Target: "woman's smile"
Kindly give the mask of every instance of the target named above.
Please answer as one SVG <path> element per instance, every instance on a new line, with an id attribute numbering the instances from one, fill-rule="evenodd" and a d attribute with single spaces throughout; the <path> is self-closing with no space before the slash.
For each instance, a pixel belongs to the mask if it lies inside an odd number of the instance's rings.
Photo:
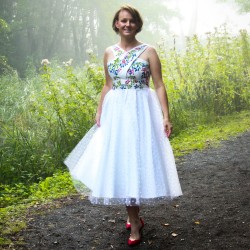
<path id="1" fill-rule="evenodd" d="M 116 22 L 116 26 L 119 31 L 120 34 L 136 34 L 137 26 L 133 18 L 130 13 L 124 10 L 125 11 L 121 11 L 119 15 L 119 19 Z"/>

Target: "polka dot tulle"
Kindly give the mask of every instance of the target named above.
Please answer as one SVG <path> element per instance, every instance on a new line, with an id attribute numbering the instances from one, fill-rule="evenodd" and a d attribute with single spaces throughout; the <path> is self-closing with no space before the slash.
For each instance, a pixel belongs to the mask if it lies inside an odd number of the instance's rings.
<path id="1" fill-rule="evenodd" d="M 182 193 L 178 177 L 174 158 L 170 144 L 168 139 L 164 133 L 161 110 L 157 97 L 154 91 L 148 88 L 142 89 L 130 89 L 122 90 L 118 89 L 109 91 L 104 101 L 100 127 L 94 125 L 65 160 L 65 164 L 67 165 L 74 180 L 74 184 L 78 191 L 84 194 L 88 194 L 90 201 L 94 204 L 101 204 L 110 205 L 119 204 L 132 205 L 149 204 L 160 202 L 180 196 Z"/>
<path id="2" fill-rule="evenodd" d="M 148 87 L 150 72 L 149 68 L 139 57 L 147 47 L 147 45 L 141 45 L 127 52 L 123 52 L 117 45 L 113 48 L 115 59 L 110 62 L 108 67 L 110 76 L 113 80 L 113 88 L 106 94 L 102 106 L 101 127 L 94 125 L 69 155 L 65 161 L 73 178 L 75 187 L 79 192 L 89 195 L 89 200 L 94 204 L 102 204 L 107 205 L 124 204 L 128 206 L 140 205 L 144 203 L 151 204 L 168 200 L 182 195 L 173 154 L 169 141 L 164 132 L 163 122 L 161 108 L 156 93 Z"/>

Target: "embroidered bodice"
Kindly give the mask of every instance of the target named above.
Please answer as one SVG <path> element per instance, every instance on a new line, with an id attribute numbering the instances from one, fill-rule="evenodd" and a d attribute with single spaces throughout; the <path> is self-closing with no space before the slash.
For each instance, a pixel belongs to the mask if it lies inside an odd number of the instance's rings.
<path id="1" fill-rule="evenodd" d="M 111 46 L 114 54 L 114 59 L 107 63 L 109 74 L 113 81 L 113 89 L 127 89 L 134 88 L 132 89 L 144 88 L 149 86 L 150 74 L 149 62 L 138 57 L 144 52 L 148 45 L 142 44 L 132 49 L 127 52 L 123 50 L 117 45 Z"/>

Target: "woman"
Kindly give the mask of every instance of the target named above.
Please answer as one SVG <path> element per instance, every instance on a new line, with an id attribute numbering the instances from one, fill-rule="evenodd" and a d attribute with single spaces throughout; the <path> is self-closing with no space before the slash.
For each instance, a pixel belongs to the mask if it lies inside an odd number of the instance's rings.
<path id="1" fill-rule="evenodd" d="M 65 161 L 74 179 L 84 183 L 91 191 L 89 198 L 92 203 L 109 205 L 122 204 L 126 205 L 128 216 L 126 228 L 132 230 L 127 244 L 132 245 L 140 244 L 141 239 L 141 231 L 145 223 L 139 216 L 139 204 L 152 204 L 182 195 L 172 150 L 168 138 L 172 131 L 172 126 L 170 121 L 167 96 L 162 77 L 160 60 L 154 48 L 140 42 L 136 38 L 137 33 L 141 31 L 143 22 L 139 12 L 131 6 L 126 5 L 121 7 L 114 16 L 113 23 L 113 30 L 120 35 L 119 43 L 107 48 L 104 55 L 104 65 L 106 81 L 103 88 L 96 116 L 96 124 L 79 143 Z M 149 88 L 150 74 L 154 84 L 155 92 Z"/>

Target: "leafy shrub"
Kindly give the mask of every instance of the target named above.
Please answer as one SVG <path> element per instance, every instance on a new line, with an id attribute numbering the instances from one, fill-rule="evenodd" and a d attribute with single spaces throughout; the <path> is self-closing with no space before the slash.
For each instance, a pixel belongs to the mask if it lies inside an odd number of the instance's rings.
<path id="1" fill-rule="evenodd" d="M 71 175 L 67 172 L 61 173 L 63 172 L 58 172 L 49 177 L 48 177 L 38 183 L 34 183 L 30 185 L 24 184 L 25 183 L 20 183 L 12 185 L 0 185 L 0 208 L 1 208 L 15 204 L 29 202 L 33 202 L 55 198 L 59 198 L 65 196 L 69 194 L 73 194 L 76 192 L 72 182 Z"/>
<path id="2" fill-rule="evenodd" d="M 74 186 L 73 186 L 71 177 L 69 173 L 68 172 L 62 173 L 63 172 L 59 172 L 54 174 L 52 175 L 54 176 L 48 177 L 44 180 L 39 182 L 38 184 L 34 184 L 30 186 L 30 191 L 31 195 L 28 199 L 35 200 L 39 200 L 51 198 L 57 198 L 71 194 L 76 192 Z"/>
<path id="3" fill-rule="evenodd" d="M 43 65 L 41 69 L 41 73 L 33 79 L 29 79 L 23 80 L 10 78 L 11 82 L 6 83 L 3 77 L 0 82 L 6 90 L 3 94 L 5 107 L 2 111 L 2 117 L 1 156 L 1 172 L 0 181 L 5 184 L 19 182 L 33 183 L 50 176 L 59 169 L 65 169 L 62 161 L 84 134 L 93 124 L 98 99 L 98 95 L 103 84 L 103 75 L 101 67 L 92 63 L 82 69 L 78 68 L 74 69 L 70 66 L 58 66 L 55 62 L 52 66 L 48 65 Z M 7 117 L 10 113 L 11 117 Z"/>
<path id="4" fill-rule="evenodd" d="M 26 185 L 22 183 L 18 183 L 20 184 L 10 185 L 0 185 L 0 208 L 2 208 L 10 205 L 15 204 L 21 201 L 26 198 L 30 195 L 29 187 Z"/>
<path id="5" fill-rule="evenodd" d="M 241 31 L 239 36 L 232 36 L 228 34 L 226 29 L 222 27 L 221 29 L 216 29 L 214 33 L 208 33 L 205 41 L 201 41 L 196 35 L 192 38 L 187 38 L 187 44 L 185 52 L 179 52 L 174 49 L 161 51 L 164 68 L 163 75 L 167 86 L 170 102 L 171 113 L 175 127 L 175 135 L 187 128 L 213 121 L 217 119 L 221 116 L 246 109 L 249 109 L 250 99 L 250 59 L 249 36 L 245 30 Z"/>

